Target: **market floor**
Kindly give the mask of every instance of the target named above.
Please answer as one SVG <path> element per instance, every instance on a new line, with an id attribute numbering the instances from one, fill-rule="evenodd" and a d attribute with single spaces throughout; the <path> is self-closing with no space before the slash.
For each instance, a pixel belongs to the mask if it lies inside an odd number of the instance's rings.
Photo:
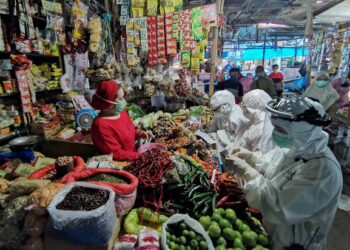
<path id="1" fill-rule="evenodd" d="M 326 250 L 349 250 L 350 242 L 350 229 L 349 225 L 350 219 L 350 212 L 346 212 L 338 209 L 335 220 L 330 233 L 328 237 Z M 344 179 L 344 194 L 350 196 L 350 176 L 346 176 Z"/>

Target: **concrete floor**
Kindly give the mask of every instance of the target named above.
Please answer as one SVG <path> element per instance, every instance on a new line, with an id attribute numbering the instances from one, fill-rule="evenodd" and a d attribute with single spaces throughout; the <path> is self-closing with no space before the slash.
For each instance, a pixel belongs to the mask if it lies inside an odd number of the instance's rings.
<path id="1" fill-rule="evenodd" d="M 328 237 L 326 250 L 349 250 L 350 248 L 350 229 L 349 225 L 350 221 L 350 212 L 346 212 L 341 210 L 338 210 L 335 220 L 330 233 Z M 349 196 L 350 196 L 350 175 L 344 175 L 344 186 L 343 193 Z"/>

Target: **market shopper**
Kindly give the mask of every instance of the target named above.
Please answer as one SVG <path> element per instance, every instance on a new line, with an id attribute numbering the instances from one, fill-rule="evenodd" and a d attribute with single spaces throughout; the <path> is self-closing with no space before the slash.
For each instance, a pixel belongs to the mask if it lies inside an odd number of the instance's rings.
<path id="1" fill-rule="evenodd" d="M 314 82 L 307 88 L 303 94 L 304 97 L 308 97 L 317 99 L 326 111 L 334 104 L 336 103 L 340 96 L 330 83 L 329 78 L 329 73 L 325 71 L 322 71 L 318 73 L 316 78 Z"/>
<path id="2" fill-rule="evenodd" d="M 238 146 L 243 147 L 253 152 L 258 151 L 264 154 L 270 152 L 275 146 L 272 140 L 273 125 L 272 125 L 270 117 L 270 113 L 266 111 L 265 107 L 268 102 L 271 101 L 271 97 L 265 92 L 261 90 L 257 89 L 251 91 L 244 95 L 241 105 L 243 110 L 244 115 L 249 119 L 249 123 L 236 133 L 234 141 L 229 145 L 232 147 L 236 147 Z"/>
<path id="3" fill-rule="evenodd" d="M 338 162 L 328 146 L 328 135 L 321 129 L 330 123 L 327 115 L 320 104 L 309 99 L 295 96 L 288 99 L 275 100 L 270 102 L 267 108 L 272 114 L 272 122 L 274 126 L 273 139 L 279 147 L 287 147 L 288 151 L 284 154 L 277 150 L 272 154 L 267 154 L 265 158 L 257 159 L 254 154 L 246 150 L 233 149 L 225 159 L 225 164 L 246 179 L 244 190 L 249 205 L 260 210 L 263 215 L 264 223 L 272 237 L 273 249 L 277 250 L 294 249 L 320 250 L 325 248 L 326 239 L 334 218 L 342 189 L 342 173 Z M 263 164 L 266 166 L 264 174 L 256 170 Z"/>
<path id="4" fill-rule="evenodd" d="M 227 145 L 231 143 L 234 139 L 235 132 L 239 131 L 243 127 L 250 121 L 243 115 L 241 107 L 235 103 L 235 96 L 231 92 L 226 90 L 222 90 L 215 93 L 211 98 L 210 102 L 210 106 L 214 113 L 214 122 L 210 125 L 205 128 L 205 131 L 209 133 L 214 133 L 217 141 L 218 152 L 222 151 Z"/>
<path id="5" fill-rule="evenodd" d="M 281 73 L 279 69 L 279 65 L 278 64 L 274 64 L 272 67 L 273 72 L 269 75 L 269 78 L 274 82 L 276 91 L 277 92 L 277 96 L 281 96 L 283 92 L 283 83 L 284 77 L 282 73 Z"/>
<path id="6" fill-rule="evenodd" d="M 132 121 L 125 110 L 126 102 L 124 99 L 124 91 L 119 84 L 113 81 L 101 81 L 98 85 L 92 101 L 92 105 L 95 109 L 100 110 L 99 116 L 93 122 L 91 130 L 91 135 L 94 146 L 103 154 L 113 154 L 113 159 L 119 161 L 129 161 L 134 159 L 139 155 L 136 151 L 135 146 L 135 141 L 139 136 L 134 126 Z M 141 137 L 148 136 L 142 134 Z"/>
<path id="7" fill-rule="evenodd" d="M 220 86 L 220 90 L 227 90 L 231 92 L 238 100 L 240 102 L 243 95 L 243 89 L 242 85 L 239 81 L 240 77 L 241 77 L 240 70 L 239 68 L 233 68 L 229 70 L 230 79 L 223 81 Z"/>
<path id="8" fill-rule="evenodd" d="M 277 96 L 277 92 L 276 91 L 274 82 L 269 78 L 267 77 L 263 66 L 257 66 L 256 71 L 256 78 L 250 90 L 259 89 L 263 90 L 273 98 Z"/>

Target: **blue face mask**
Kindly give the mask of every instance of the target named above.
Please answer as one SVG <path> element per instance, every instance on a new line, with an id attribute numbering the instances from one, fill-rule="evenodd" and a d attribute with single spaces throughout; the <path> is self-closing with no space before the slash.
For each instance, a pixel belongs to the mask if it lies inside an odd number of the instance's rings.
<path id="1" fill-rule="evenodd" d="M 116 103 L 115 107 L 114 111 L 113 111 L 115 115 L 119 115 L 124 109 L 126 105 L 126 101 L 124 100 L 120 101 L 117 105 Z"/>
<path id="2" fill-rule="evenodd" d="M 319 88 L 323 88 L 327 86 L 328 85 L 328 81 L 322 80 L 316 80 L 315 82 L 315 86 Z"/>
<path id="3" fill-rule="evenodd" d="M 291 141 L 288 135 L 279 132 L 274 129 L 272 134 L 272 138 L 275 144 L 280 147 L 283 148 L 288 147 L 290 145 Z"/>

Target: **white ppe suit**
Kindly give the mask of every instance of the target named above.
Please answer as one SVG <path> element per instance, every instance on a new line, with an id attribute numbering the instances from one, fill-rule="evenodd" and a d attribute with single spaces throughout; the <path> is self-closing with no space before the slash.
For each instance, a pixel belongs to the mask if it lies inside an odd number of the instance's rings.
<path id="1" fill-rule="evenodd" d="M 271 151 L 275 146 L 272 139 L 273 126 L 270 119 L 270 113 L 266 111 L 265 107 L 267 103 L 271 98 L 265 91 L 258 89 L 249 92 L 243 96 L 242 104 L 243 108 L 244 114 L 250 121 L 235 134 L 234 143 L 233 141 L 232 146 L 238 146 L 243 147 L 249 150 L 254 152 L 259 151 L 264 154 Z"/>
<path id="2" fill-rule="evenodd" d="M 211 133 L 215 133 L 215 137 L 217 141 L 217 149 L 220 153 L 223 149 L 234 140 L 234 134 L 246 124 L 250 121 L 243 115 L 241 107 L 235 103 L 235 99 L 234 95 L 230 92 L 226 90 L 216 92 L 211 98 L 210 103 L 211 108 L 214 112 L 214 120 L 213 124 L 207 127 L 207 132 Z"/>
<path id="3" fill-rule="evenodd" d="M 274 250 L 282 250 L 294 243 L 299 244 L 310 250 L 320 250 L 325 249 L 326 238 L 333 222 L 342 189 L 342 173 L 338 162 L 328 146 L 328 135 L 323 131 L 322 127 L 313 125 L 304 121 L 292 122 L 280 119 L 273 119 L 272 123 L 287 131 L 290 139 L 289 149 L 286 154 L 281 150 L 275 150 L 256 162 L 256 166 L 251 166 L 240 159 L 236 163 L 241 173 L 247 179 L 244 190 L 249 205 L 260 210 L 263 216 L 264 224 L 271 236 Z M 325 112 L 320 104 L 308 100 L 321 114 Z M 259 172 L 256 170 L 265 170 Z"/>

